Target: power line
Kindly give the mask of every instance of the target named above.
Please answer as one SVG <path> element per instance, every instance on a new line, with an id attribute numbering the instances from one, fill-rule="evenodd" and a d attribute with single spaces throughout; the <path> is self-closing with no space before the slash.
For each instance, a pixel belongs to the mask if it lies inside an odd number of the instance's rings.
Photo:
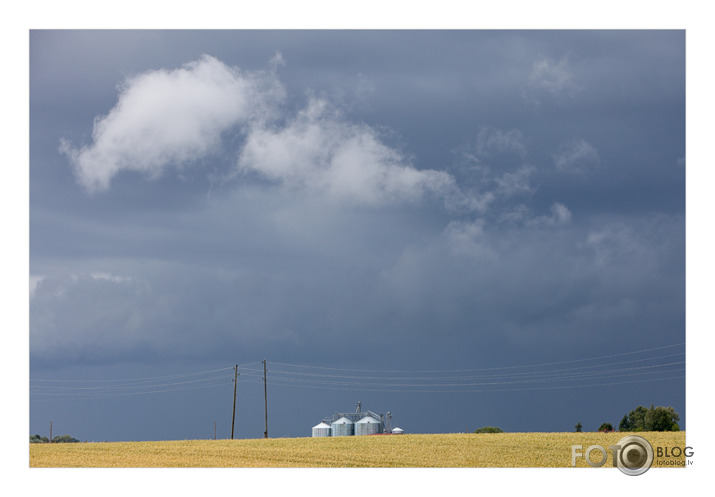
<path id="1" fill-rule="evenodd" d="M 139 388 L 157 388 L 189 384 L 203 383 L 213 381 L 217 379 L 217 377 L 213 377 L 179 382 L 156 384 L 139 384 L 116 386 L 117 385 L 94 386 L 59 386 L 35 385 L 30 387 L 36 389 L 52 390 L 75 391 L 93 391 L 116 390 L 127 390 Z"/>
<path id="2" fill-rule="evenodd" d="M 220 387 L 227 385 L 228 377 L 224 372 L 233 368 L 223 368 L 182 374 L 126 379 L 84 379 L 59 380 L 43 379 L 30 379 L 30 396 L 38 400 L 73 400 L 94 399 L 187 391 Z"/>
<path id="3" fill-rule="evenodd" d="M 568 389 L 620 385 L 625 384 L 672 380 L 685 378 L 684 374 L 681 375 L 661 378 L 654 378 L 603 383 L 553 386 L 544 387 L 532 386 L 521 388 L 510 388 L 478 389 L 458 390 L 454 389 L 450 390 L 430 390 L 426 389 L 420 390 L 411 390 L 408 392 L 417 393 L 478 393 L 501 392 L 511 392 L 541 390 Z M 337 387 L 310 385 L 300 385 L 301 387 L 325 390 L 339 390 L 364 391 L 366 388 L 346 386 Z M 388 392 L 405 393 L 405 390 L 396 388 L 382 388 L 378 387 L 369 389 L 373 392 Z M 285 384 L 272 382 L 272 385 L 296 388 L 295 384 Z"/>
<path id="4" fill-rule="evenodd" d="M 233 369 L 232 367 L 196 372 L 179 374 L 166 376 L 151 377 L 124 379 L 48 379 L 30 378 L 30 381 L 45 382 L 78 382 L 93 383 L 100 382 L 104 383 L 121 382 L 129 382 L 134 381 L 138 382 L 162 379 L 167 379 L 185 377 L 208 374 Z"/>
<path id="5" fill-rule="evenodd" d="M 271 383 L 278 381 L 295 385 L 322 385 L 329 386 L 334 385 L 384 388 L 389 387 L 408 389 L 433 388 L 464 387 L 505 384 L 526 384 L 583 380 L 598 378 L 623 377 L 649 374 L 653 374 L 657 368 L 667 368 L 684 365 L 683 361 L 663 364 L 611 370 L 555 376 L 547 376 L 528 378 L 492 378 L 487 381 L 475 382 L 447 383 L 440 379 L 436 379 L 433 383 L 419 383 L 389 382 L 389 378 L 382 382 L 372 381 L 371 382 L 322 380 L 309 380 L 274 374 Z M 682 367 L 665 370 L 669 372 L 680 372 Z"/>
<path id="6" fill-rule="evenodd" d="M 685 360 L 665 362 L 671 358 L 684 355 L 686 351 L 591 364 L 586 362 L 630 356 L 683 346 L 685 342 L 675 344 L 607 355 L 535 364 L 513 365 L 471 369 L 401 370 L 348 369 L 274 362 L 270 381 L 271 385 L 309 388 L 415 392 L 464 392 L 503 391 L 496 388 L 502 385 L 525 386 L 531 389 L 572 388 L 652 381 L 662 381 L 684 377 Z M 229 381 L 227 371 L 233 370 L 237 378 L 238 365 L 230 367 L 171 375 L 138 378 L 110 379 L 59 379 L 31 378 L 31 397 L 41 400 L 91 399 L 187 391 L 225 386 Z M 267 363 L 265 359 L 241 364 L 242 377 L 245 383 L 263 383 L 267 437 Z M 592 382 L 613 378 L 611 382 L 596 384 Z M 632 379 L 644 375 L 652 375 L 651 379 Z M 582 365 L 570 367 L 552 367 L 579 363 Z M 490 387 L 490 389 L 473 389 L 476 387 Z M 261 364 L 261 369 L 249 367 Z M 683 376 L 671 376 L 675 373 Z"/>
<path id="7" fill-rule="evenodd" d="M 415 373 L 451 373 L 481 371 L 509 369 L 546 366 L 579 362 L 617 357 L 627 355 L 631 355 L 685 345 L 685 342 L 675 344 L 645 349 L 629 352 L 571 360 L 536 364 L 506 366 L 486 368 L 453 370 L 379 370 L 365 369 L 351 369 L 316 366 L 274 362 L 271 364 L 294 367 L 340 371 L 365 372 L 382 373 L 400 373 L 404 374 Z"/>
<path id="8" fill-rule="evenodd" d="M 41 397 L 60 397 L 52 400 L 75 400 L 92 399 L 118 397 L 152 394 L 170 392 L 188 391 L 208 388 L 225 387 L 228 383 L 224 380 L 223 382 L 200 386 L 154 390 L 131 392 L 124 392 L 87 394 L 67 392 L 61 393 L 31 393 L 32 396 Z"/>
<path id="9" fill-rule="evenodd" d="M 270 383 L 275 386 L 313 388 L 332 390 L 356 390 L 425 393 L 455 392 L 460 393 L 497 391 L 541 390 L 601 386 L 669 380 L 684 378 L 685 372 L 684 351 L 643 357 L 637 355 L 683 346 L 684 342 L 669 345 L 591 357 L 535 364 L 513 365 L 471 369 L 389 370 L 338 368 L 274 362 Z M 265 389 L 266 377 L 258 368 L 245 367 L 242 371 L 248 381 L 263 381 Z M 628 356 L 632 357 L 624 360 L 603 361 Z M 680 357 L 684 360 L 673 360 Z M 570 367 L 558 366 L 574 365 Z"/>
<path id="10" fill-rule="evenodd" d="M 285 369 L 273 371 L 280 374 L 289 374 L 295 376 L 318 378 L 338 378 L 385 381 L 387 379 L 394 381 L 399 380 L 416 380 L 420 379 L 424 380 L 437 379 L 473 379 L 490 378 L 509 377 L 530 376 L 544 374 L 550 374 L 573 371 L 577 371 L 624 364 L 629 364 L 684 355 L 683 351 L 682 353 L 669 354 L 660 356 L 622 361 L 569 368 L 509 373 L 472 375 L 468 376 L 461 375 L 441 376 L 432 375 L 426 376 L 395 376 L 387 375 L 377 376 L 326 374 L 316 373 L 307 373 Z M 258 370 L 248 368 L 247 371 L 251 371 L 258 372 Z M 454 371 L 446 371 L 451 374 Z"/>

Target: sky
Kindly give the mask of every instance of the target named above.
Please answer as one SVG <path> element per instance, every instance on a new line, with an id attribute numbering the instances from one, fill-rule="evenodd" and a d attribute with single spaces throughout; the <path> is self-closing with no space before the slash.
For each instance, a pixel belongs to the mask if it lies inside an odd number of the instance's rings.
<path id="1" fill-rule="evenodd" d="M 267 369 L 268 436 L 305 437 L 325 417 L 357 408 L 392 414 L 393 423 L 409 433 L 460 433 L 488 425 L 511 431 L 573 431 L 576 423 L 593 432 L 605 421 L 615 426 L 637 405 L 673 406 L 685 430 L 685 31 L 597 31 L 404 30 L 32 31 L 29 35 L 30 145 L 29 166 L 29 296 L 30 434 L 69 434 L 83 441 L 194 439 L 231 436 L 234 366 L 238 365 L 236 438 L 262 438 L 265 429 L 263 359 Z"/>

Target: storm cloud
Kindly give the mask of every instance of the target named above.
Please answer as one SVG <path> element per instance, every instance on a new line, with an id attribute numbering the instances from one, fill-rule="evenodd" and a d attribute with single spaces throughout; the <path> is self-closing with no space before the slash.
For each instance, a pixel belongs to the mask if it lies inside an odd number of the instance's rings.
<path id="1" fill-rule="evenodd" d="M 31 68 L 30 353 L 32 374 L 133 376 L 134 367 L 156 376 L 192 365 L 209 370 L 262 359 L 309 366 L 397 371 L 499 368 L 601 356 L 684 343 L 685 293 L 685 209 L 684 36 L 683 32 L 354 31 L 108 32 L 32 32 Z M 594 423 L 607 413 L 612 423 L 644 398 L 685 411 L 682 378 L 603 390 L 574 390 Z M 499 418 L 504 430 L 569 430 L 581 418 L 557 390 L 528 400 L 545 409 L 530 422 L 515 414 L 527 394 L 508 393 L 479 413 Z M 352 392 L 312 392 L 308 402 L 276 384 L 275 402 L 287 409 L 290 402 L 314 403 L 304 418 L 341 408 L 334 403 L 352 401 Z M 439 394 L 426 403 L 449 407 L 446 430 L 461 431 L 481 397 Z M 390 398 L 366 389 L 362 401 L 394 402 L 417 432 L 437 429 L 413 416 L 418 400 L 403 392 Z M 296 436 L 307 421 L 275 415 L 282 434 Z M 33 404 L 32 423 L 44 422 L 44 403 Z M 141 429 L 126 421 L 116 438 Z M 56 60 L 68 60 L 75 71 L 61 72 Z M 262 422 L 245 414 L 249 432 Z M 562 406 L 557 417 L 544 406 Z M 198 420 L 198 409 L 183 415 Z"/>

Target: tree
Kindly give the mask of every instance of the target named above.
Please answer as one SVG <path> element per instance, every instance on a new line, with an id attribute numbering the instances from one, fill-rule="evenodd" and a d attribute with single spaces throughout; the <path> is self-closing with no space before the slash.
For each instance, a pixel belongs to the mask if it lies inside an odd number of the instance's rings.
<path id="1" fill-rule="evenodd" d="M 677 422 L 679 420 L 679 416 L 672 407 L 655 407 L 651 405 L 650 409 L 640 406 L 633 410 L 623 417 L 619 425 L 619 431 L 630 431 L 634 432 L 647 431 L 679 431 L 679 426 Z"/>
<path id="2" fill-rule="evenodd" d="M 609 423 L 602 423 L 598 430 L 600 432 L 606 432 L 613 431 L 613 426 Z"/>
<path id="3" fill-rule="evenodd" d="M 576 425 L 575 426 L 575 431 L 578 432 L 582 432 L 582 425 L 580 422 Z"/>
<path id="4" fill-rule="evenodd" d="M 77 443 L 80 441 L 68 435 L 61 435 L 63 436 L 58 436 L 53 438 L 52 441 L 54 443 Z"/>
<path id="5" fill-rule="evenodd" d="M 638 407 L 626 414 L 619 425 L 619 431 L 631 431 L 633 432 L 646 431 L 645 419 L 648 409 L 642 406 L 638 406 Z"/>
<path id="6" fill-rule="evenodd" d="M 483 427 L 478 429 L 473 433 L 503 433 L 503 430 L 497 427 L 485 426 Z"/>
<path id="7" fill-rule="evenodd" d="M 38 435 L 40 434 L 30 435 L 30 443 L 48 443 L 49 441 L 50 440 L 46 437 Z"/>
<path id="8" fill-rule="evenodd" d="M 672 407 L 654 407 L 652 405 L 646 417 L 646 426 L 649 431 L 679 431 L 679 427 L 677 423 L 679 420 L 679 416 Z"/>

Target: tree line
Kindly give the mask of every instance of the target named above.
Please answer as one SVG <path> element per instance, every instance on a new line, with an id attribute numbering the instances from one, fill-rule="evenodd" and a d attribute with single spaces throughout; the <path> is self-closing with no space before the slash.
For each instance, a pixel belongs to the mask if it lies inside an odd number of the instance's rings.
<path id="1" fill-rule="evenodd" d="M 681 431 L 678 424 L 679 418 L 678 413 L 671 407 L 665 407 L 661 406 L 655 407 L 652 403 L 649 409 L 640 405 L 626 414 L 619 423 L 618 430 L 624 432 L 661 431 Z M 613 426 L 609 423 L 604 423 L 599 427 L 598 431 L 604 432 L 613 431 Z M 581 432 L 583 427 L 580 422 L 575 427 L 575 432 Z"/>
<path id="2" fill-rule="evenodd" d="M 78 440 L 68 435 L 55 436 L 51 441 L 45 436 L 40 436 L 39 434 L 35 434 L 30 436 L 30 443 L 78 443 Z"/>

